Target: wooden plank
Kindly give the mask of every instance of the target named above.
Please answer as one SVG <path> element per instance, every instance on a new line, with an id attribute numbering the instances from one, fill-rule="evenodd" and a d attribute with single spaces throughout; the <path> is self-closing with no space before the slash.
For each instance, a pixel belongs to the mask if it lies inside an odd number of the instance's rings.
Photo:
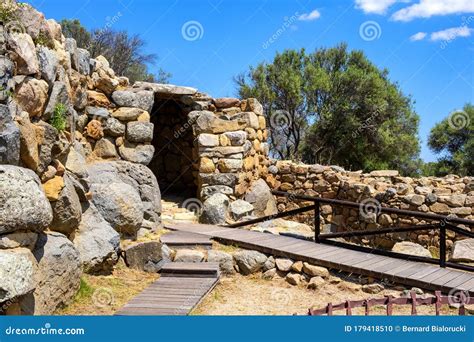
<path id="1" fill-rule="evenodd" d="M 472 278 L 460 284 L 455 287 L 456 288 L 463 291 L 470 291 L 474 286 L 474 275 Z"/>

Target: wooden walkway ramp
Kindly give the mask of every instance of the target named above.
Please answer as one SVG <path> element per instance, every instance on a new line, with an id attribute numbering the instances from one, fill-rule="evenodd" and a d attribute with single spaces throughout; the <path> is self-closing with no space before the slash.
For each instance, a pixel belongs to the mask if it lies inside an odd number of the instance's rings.
<path id="1" fill-rule="evenodd" d="M 186 232 L 202 234 L 221 242 L 278 256 L 304 261 L 329 268 L 391 281 L 409 286 L 413 286 L 431 290 L 438 290 L 447 293 L 453 290 L 467 291 L 470 295 L 474 295 L 474 273 L 440 267 L 432 264 L 400 259 L 352 250 L 345 248 L 302 240 L 295 238 L 252 231 L 211 225 L 177 223 L 164 225 L 167 229 Z"/>
<path id="2" fill-rule="evenodd" d="M 188 232 L 175 231 L 162 235 L 160 238 L 161 242 L 168 245 L 171 249 L 188 248 L 194 248 L 199 247 L 205 249 L 212 249 L 212 242 L 209 237 L 201 234 L 190 233 Z"/>
<path id="3" fill-rule="evenodd" d="M 117 315 L 186 315 L 214 288 L 218 281 L 219 277 L 219 263 L 183 263 L 173 262 L 165 265 L 161 271 L 161 277 L 142 292 L 130 301 L 115 314 Z"/>

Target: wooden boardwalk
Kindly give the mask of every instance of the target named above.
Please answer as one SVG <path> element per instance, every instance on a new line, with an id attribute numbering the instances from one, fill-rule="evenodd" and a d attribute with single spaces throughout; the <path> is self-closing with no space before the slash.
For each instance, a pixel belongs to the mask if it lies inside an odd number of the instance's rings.
<path id="1" fill-rule="evenodd" d="M 168 245 L 169 247 L 174 249 L 185 248 L 192 248 L 199 247 L 205 249 L 212 249 L 212 243 L 211 239 L 207 236 L 200 234 L 191 233 L 187 232 L 176 231 L 165 234 L 160 237 L 161 242 Z"/>
<path id="2" fill-rule="evenodd" d="M 432 264 L 406 260 L 357 251 L 335 246 L 311 242 L 289 237 L 240 229 L 198 224 L 182 224 L 166 224 L 165 227 L 172 230 L 202 234 L 224 243 L 236 245 L 240 247 L 259 251 L 279 257 L 284 257 L 307 262 L 325 267 L 380 279 L 384 279 L 409 286 L 413 286 L 431 290 L 439 290 L 445 293 L 455 290 L 467 291 L 470 295 L 474 295 L 474 273 L 440 267 Z"/>
<path id="3" fill-rule="evenodd" d="M 219 263 L 176 263 L 172 262 L 165 265 L 162 269 L 160 278 L 126 304 L 115 315 L 187 315 L 214 287 L 217 283 L 219 278 Z"/>

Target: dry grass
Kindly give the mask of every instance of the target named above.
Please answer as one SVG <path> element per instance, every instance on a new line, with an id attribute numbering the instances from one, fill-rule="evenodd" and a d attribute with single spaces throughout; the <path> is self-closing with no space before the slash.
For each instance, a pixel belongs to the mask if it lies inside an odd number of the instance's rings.
<path id="1" fill-rule="evenodd" d="M 303 286 L 292 286 L 283 279 L 263 280 L 259 274 L 248 276 L 237 275 L 222 279 L 213 292 L 208 295 L 192 313 L 194 315 L 291 315 L 295 314 L 304 315 L 310 307 L 321 308 L 331 302 L 335 304 L 349 299 L 353 300 L 369 298 L 378 298 L 387 295 L 400 296 L 400 292 L 393 289 L 387 289 L 375 295 L 364 293 L 358 284 L 344 281 L 338 284 L 331 284 L 327 283 L 319 290 L 310 290 Z M 394 314 L 401 315 L 410 315 L 410 305 L 394 307 Z M 434 306 L 429 307 L 417 307 L 418 314 L 434 315 Z M 370 309 L 372 315 L 385 315 L 385 307 L 374 307 Z M 446 306 L 441 309 L 443 315 L 455 314 L 457 311 Z M 364 308 L 352 310 L 354 315 L 364 315 Z M 338 313 L 343 314 L 344 310 Z"/>
<path id="2" fill-rule="evenodd" d="M 158 278 L 158 274 L 148 273 L 127 268 L 121 260 L 116 266 L 113 274 L 105 276 L 99 276 L 83 275 L 81 282 L 81 288 L 72 303 L 66 307 L 57 311 L 56 315 L 112 315 L 134 296 L 144 290 L 150 284 Z"/>

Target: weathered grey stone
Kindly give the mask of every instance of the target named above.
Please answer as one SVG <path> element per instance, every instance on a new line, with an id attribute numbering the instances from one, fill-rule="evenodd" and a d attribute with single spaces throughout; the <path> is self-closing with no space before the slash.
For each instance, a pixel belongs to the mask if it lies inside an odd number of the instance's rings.
<path id="1" fill-rule="evenodd" d="M 157 94 L 164 95 L 193 95 L 197 93 L 197 89 L 189 87 L 179 86 L 174 85 L 170 84 L 162 84 L 146 82 L 138 81 L 133 86 L 133 88 L 151 91 Z"/>
<path id="2" fill-rule="evenodd" d="M 233 256 L 236 262 L 240 272 L 244 275 L 247 275 L 261 270 L 267 259 L 267 256 L 257 251 L 247 250 L 236 252 Z"/>
<path id="3" fill-rule="evenodd" d="M 291 259 L 283 258 L 277 258 L 276 257 L 275 262 L 277 269 L 283 272 L 289 272 L 291 269 L 292 264 L 293 266 L 293 262 Z"/>
<path id="4" fill-rule="evenodd" d="M 463 262 L 474 262 L 474 239 L 470 238 L 471 239 L 466 239 L 458 241 L 455 242 L 453 248 L 453 253 L 451 259 L 452 261 Z"/>
<path id="5" fill-rule="evenodd" d="M 26 297 L 21 303 L 23 312 L 27 314 L 44 315 L 50 315 L 57 309 L 70 303 L 73 299 L 80 287 L 81 265 L 79 253 L 72 243 L 64 235 L 55 232 L 51 232 L 46 234 L 40 234 L 33 253 L 38 263 L 38 282 L 33 295 Z"/>
<path id="6" fill-rule="evenodd" d="M 64 186 L 57 201 L 51 202 L 51 206 L 53 211 L 53 220 L 50 226 L 51 230 L 60 232 L 66 235 L 71 234 L 76 229 L 77 229 L 81 220 L 82 210 L 79 198 L 75 190 L 74 184 L 68 175 L 64 175 Z"/>
<path id="7" fill-rule="evenodd" d="M 154 127 L 153 123 L 145 122 L 128 122 L 127 124 L 126 139 L 130 142 L 136 143 L 140 143 L 151 142 L 153 138 L 153 129 Z"/>
<path id="8" fill-rule="evenodd" d="M 78 61 L 77 67 L 77 71 L 82 74 L 87 76 L 90 75 L 91 71 L 90 64 L 90 53 L 86 49 L 78 48 L 77 51 L 77 63 Z"/>
<path id="9" fill-rule="evenodd" d="M 262 179 L 259 179 L 253 183 L 249 191 L 245 196 L 245 200 L 250 203 L 254 206 L 254 214 L 257 216 L 263 216 L 272 215 L 278 213 L 276 201 L 274 197 L 271 193 L 270 189 L 266 182 Z"/>
<path id="10" fill-rule="evenodd" d="M 225 158 L 218 160 L 218 168 L 221 172 L 226 173 L 232 173 L 241 171 L 243 166 L 243 161 L 240 159 L 230 159 Z"/>
<path id="11" fill-rule="evenodd" d="M 275 258 L 273 256 L 269 256 L 265 262 L 263 266 L 262 271 L 266 271 L 272 269 L 276 267 Z"/>
<path id="12" fill-rule="evenodd" d="M 198 141 L 198 145 L 204 147 L 211 147 L 218 146 L 219 144 L 219 136 L 213 134 L 209 134 L 203 133 L 204 134 L 199 134 L 197 141 Z"/>
<path id="13" fill-rule="evenodd" d="M 82 153 L 81 148 L 79 143 L 75 143 L 70 150 L 65 160 L 64 165 L 66 169 L 81 179 L 87 179 L 89 174 L 87 169 L 85 155 Z"/>
<path id="14" fill-rule="evenodd" d="M 423 204 L 425 200 L 425 196 L 418 194 L 411 194 L 403 197 L 404 201 L 405 201 L 410 204 L 417 206 L 419 206 Z"/>
<path id="15" fill-rule="evenodd" d="M 102 125 L 105 134 L 114 137 L 122 136 L 125 134 L 125 130 L 126 126 L 116 119 L 111 117 L 109 117 L 103 123 L 103 127 Z"/>
<path id="16" fill-rule="evenodd" d="M 114 143 L 107 138 L 103 138 L 99 140 L 95 143 L 94 150 L 94 155 L 97 157 L 106 159 L 109 158 L 115 158 L 118 156 L 116 148 Z"/>
<path id="17" fill-rule="evenodd" d="M 245 217 L 246 216 L 251 215 L 254 209 L 253 205 L 243 200 L 238 199 L 238 200 L 232 202 L 229 206 L 229 211 L 231 215 L 234 220 L 239 220 Z"/>
<path id="18" fill-rule="evenodd" d="M 418 256 L 428 257 L 431 258 L 431 253 L 427 249 L 420 245 L 409 241 L 402 241 L 404 242 L 399 242 L 394 245 L 392 249 L 393 252 Z"/>
<path id="19" fill-rule="evenodd" d="M 2 235 L 0 237 L 0 249 L 10 249 L 20 247 L 25 247 L 32 250 L 36 243 L 38 235 L 37 233 L 24 231 L 25 232 L 16 232 L 8 234 Z"/>
<path id="20" fill-rule="evenodd" d="M 86 108 L 86 112 L 89 118 L 94 119 L 101 120 L 101 121 L 110 117 L 110 114 L 108 110 L 104 108 L 99 107 L 95 107 L 87 106 Z"/>
<path id="21" fill-rule="evenodd" d="M 204 223 L 213 224 L 222 224 L 226 222 L 226 218 L 227 208 L 229 204 L 229 198 L 225 195 L 218 193 L 209 197 L 203 204 L 200 218 L 200 222 Z"/>
<path id="22" fill-rule="evenodd" d="M 133 235 L 140 229 L 143 218 L 143 206 L 138 193 L 136 189 L 125 183 L 117 183 L 104 184 L 94 183 L 91 185 L 92 201 L 105 220 L 112 225 L 114 229 L 121 233 Z"/>
<path id="23" fill-rule="evenodd" d="M 223 133 L 229 140 L 232 146 L 240 146 L 244 144 L 247 138 L 247 133 L 244 131 L 237 131 L 233 132 L 227 132 Z"/>
<path id="24" fill-rule="evenodd" d="M 112 97 L 113 101 L 120 107 L 131 107 L 140 108 L 146 111 L 151 112 L 154 100 L 154 94 L 152 91 L 142 90 L 135 91 L 129 90 L 121 90 L 113 92 Z"/>
<path id="25" fill-rule="evenodd" d="M 233 131 L 242 130 L 246 128 L 247 124 L 246 120 L 242 119 L 230 120 L 225 120 L 217 117 L 213 112 L 207 111 L 193 111 L 188 114 L 188 118 L 189 122 L 193 122 L 195 131 L 196 134 L 207 133 L 211 133 L 215 134 Z"/>
<path id="26" fill-rule="evenodd" d="M 36 51 L 39 64 L 39 68 L 41 73 L 42 78 L 50 85 L 52 85 L 56 79 L 59 62 L 55 52 L 44 46 L 39 45 L 41 46 L 37 46 Z"/>
<path id="27" fill-rule="evenodd" d="M 201 173 L 200 176 L 201 180 L 203 184 L 212 186 L 215 185 L 223 185 L 231 187 L 235 186 L 235 185 L 237 181 L 237 175 L 232 173 L 227 173 L 211 174 Z"/>
<path id="28" fill-rule="evenodd" d="M 155 149 L 153 145 L 149 145 L 135 144 L 125 141 L 124 144 L 119 147 L 119 152 L 121 157 L 126 160 L 135 163 L 143 164 L 144 165 L 148 165 L 151 161 L 153 157 Z"/>
<path id="29" fill-rule="evenodd" d="M 202 251 L 190 249 L 178 249 L 176 252 L 174 259 L 174 262 L 189 262 L 196 263 L 204 261 L 205 257 L 205 255 Z"/>
<path id="30" fill-rule="evenodd" d="M 109 223 L 104 220 L 93 204 L 85 203 L 81 222 L 74 236 L 73 242 L 79 253 L 82 266 L 84 272 L 92 274 L 108 274 L 113 271 L 113 267 L 118 261 L 118 255 L 120 247 L 120 236 L 112 227 Z"/>
<path id="31" fill-rule="evenodd" d="M 36 285 L 35 276 L 37 272 L 37 262 L 29 249 L 23 248 L 15 248 L 17 249 L 5 250 L 0 250 L 0 303 L 25 295 L 33 291 Z"/>
<path id="32" fill-rule="evenodd" d="M 69 110 L 66 112 L 66 116 L 69 116 L 69 112 L 70 100 L 66 84 L 61 81 L 57 81 L 53 83 L 53 84 L 50 96 L 42 118 L 46 121 L 51 118 L 58 105 L 63 105 Z"/>
<path id="33" fill-rule="evenodd" d="M 264 271 L 264 273 L 262 275 L 262 279 L 269 280 L 271 280 L 277 276 L 277 272 L 276 268 L 271 268 L 271 269 Z"/>
<path id="34" fill-rule="evenodd" d="M 208 253 L 207 261 L 210 262 L 218 262 L 220 267 L 221 272 L 225 274 L 231 274 L 235 273 L 233 258 L 230 254 L 222 251 L 214 250 L 209 250 Z"/>
<path id="35" fill-rule="evenodd" d="M 159 272 L 166 261 L 163 257 L 162 250 L 162 244 L 157 241 L 150 241 L 146 242 L 142 242 L 132 245 L 124 249 L 125 255 L 125 259 L 127 266 L 131 268 L 149 272 L 154 273 Z"/>
<path id="36" fill-rule="evenodd" d="M 32 38 L 35 40 L 41 41 L 41 43 L 49 46 L 53 44 L 53 35 L 47 21 L 45 19 L 44 15 L 33 7 L 29 5 L 25 4 L 18 6 L 14 14 L 15 18 Z"/>
<path id="37" fill-rule="evenodd" d="M 47 228 L 51 222 L 53 217 L 51 206 L 44 193 L 38 176 L 31 170 L 14 166 L 4 165 L 0 165 L 0 234 L 22 230 L 28 230 L 40 232 Z"/>
<path id="38" fill-rule="evenodd" d="M 64 45 L 65 49 L 69 54 L 71 62 L 71 66 L 76 70 L 78 70 L 78 65 L 79 63 L 78 58 L 77 47 L 77 43 L 75 39 L 73 38 L 66 38 L 64 42 Z"/>
<path id="39" fill-rule="evenodd" d="M 9 96 L 9 91 L 11 90 L 9 84 L 10 79 L 12 78 L 14 74 L 14 70 L 15 66 L 13 62 L 6 56 L 2 56 L 0 52 L 0 86 L 2 90 L 1 92 L 0 90 L 0 101 L 6 101 Z"/>
<path id="40" fill-rule="evenodd" d="M 12 118 L 9 109 L 6 105 L 0 104 L 0 164 L 5 164 L 18 165 L 20 160 L 20 129 L 12 122 Z"/>
<path id="41" fill-rule="evenodd" d="M 231 187 L 223 185 L 215 185 L 211 186 L 207 186 L 202 188 L 200 196 L 202 200 L 206 200 L 206 199 L 214 194 L 219 193 L 226 195 L 233 195 L 234 191 Z"/>
<path id="42" fill-rule="evenodd" d="M 24 33 L 19 33 L 13 32 L 8 35 L 8 43 L 9 49 L 11 53 L 12 58 L 16 65 L 17 74 L 22 75 L 33 75 L 39 72 L 39 65 L 37 57 L 34 43 L 32 39 L 28 34 Z"/>
<path id="43" fill-rule="evenodd" d="M 40 122 L 36 124 L 37 138 L 39 146 L 38 149 L 40 162 L 38 166 L 38 173 L 44 172 L 51 163 L 53 158 L 54 151 L 53 150 L 57 142 L 58 135 L 58 131 L 52 126 L 44 121 L 40 121 Z"/>

